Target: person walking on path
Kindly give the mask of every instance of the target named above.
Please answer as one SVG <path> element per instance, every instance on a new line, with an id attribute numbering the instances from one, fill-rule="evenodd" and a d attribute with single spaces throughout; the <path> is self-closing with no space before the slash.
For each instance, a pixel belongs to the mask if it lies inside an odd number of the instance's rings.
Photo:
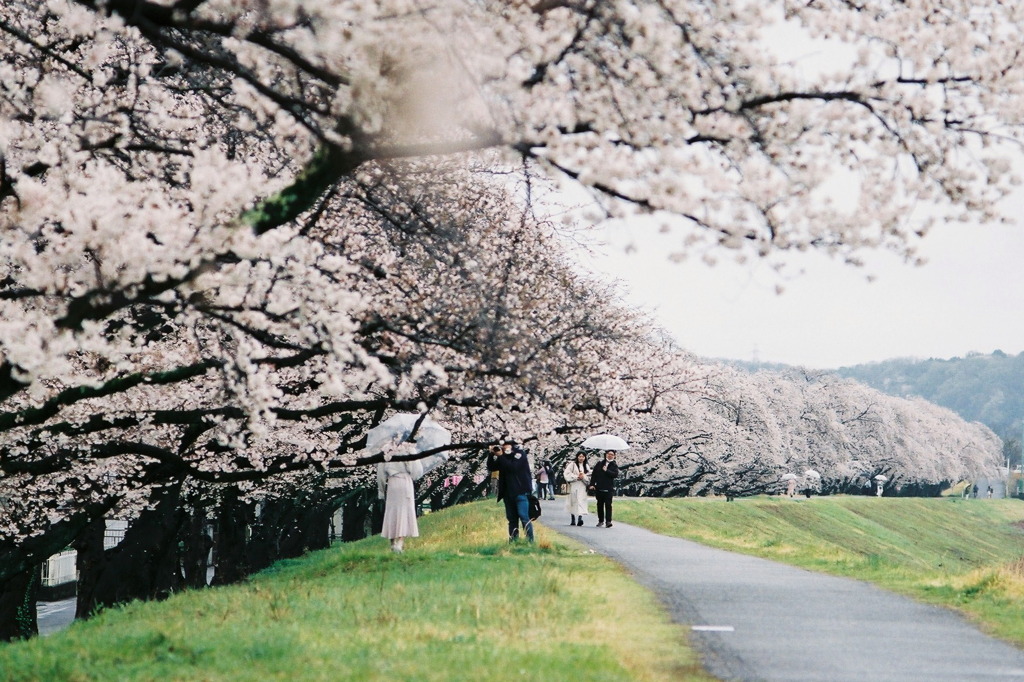
<path id="1" fill-rule="evenodd" d="M 541 499 L 548 499 L 548 491 L 549 481 L 548 470 L 544 462 L 540 462 L 534 472 L 534 476 L 536 483 L 537 496 Z"/>
<path id="2" fill-rule="evenodd" d="M 546 490 L 548 500 L 555 500 L 555 490 L 554 485 L 555 477 L 553 468 L 552 468 L 550 460 L 544 460 L 543 465 L 546 472 L 548 480 Z"/>
<path id="3" fill-rule="evenodd" d="M 528 458 L 523 450 L 510 443 L 504 443 L 502 454 L 489 453 L 487 463 L 488 471 L 499 472 L 498 499 L 504 501 L 510 543 L 520 538 L 520 523 L 530 543 L 534 541 L 534 530 L 529 515 L 529 495 L 532 491 L 533 485 L 532 473 Z"/>
<path id="4" fill-rule="evenodd" d="M 590 472 L 585 453 L 580 452 L 576 455 L 575 460 L 568 463 L 563 473 L 568 487 L 568 495 L 566 507 L 570 514 L 571 525 L 583 526 L 583 517 L 588 514 L 587 505 L 587 482 Z"/>
<path id="5" fill-rule="evenodd" d="M 437 455 L 416 460 L 381 462 L 377 467 L 379 499 L 386 501 L 381 535 L 390 540 L 391 548 L 394 552 L 402 552 L 404 548 L 404 539 L 408 537 L 418 537 L 418 525 L 415 506 L 414 481 L 447 459 L 447 455 Z"/>
<path id="6" fill-rule="evenodd" d="M 619 467 L 615 461 L 616 453 L 613 449 L 605 452 L 605 459 L 595 465 L 590 482 L 590 487 L 594 493 L 597 503 L 598 527 L 612 528 L 612 501 L 614 494 L 614 479 L 619 475 Z"/>

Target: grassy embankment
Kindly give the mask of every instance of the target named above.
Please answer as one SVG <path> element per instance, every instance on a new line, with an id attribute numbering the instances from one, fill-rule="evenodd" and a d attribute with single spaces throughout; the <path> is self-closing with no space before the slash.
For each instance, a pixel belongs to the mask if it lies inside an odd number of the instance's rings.
<path id="1" fill-rule="evenodd" d="M 405 554 L 393 555 L 379 536 L 282 562 L 243 585 L 181 593 L 162 603 L 137 603 L 105 612 L 53 636 L 0 646 L 0 681 L 162 680 L 481 680 L 511 677 L 527 680 L 577 679 L 598 680 L 708 680 L 685 642 L 686 631 L 670 622 L 651 594 L 639 587 L 616 565 L 542 528 L 536 546 L 509 546 L 503 537 L 503 516 L 491 501 L 467 505 L 422 518 L 420 539 L 410 540 Z"/>
<path id="2" fill-rule="evenodd" d="M 1017 500 L 965 500 L 958 498 L 887 498 L 834 496 L 805 499 L 762 497 L 727 502 L 718 499 L 626 500 L 616 501 L 616 520 L 646 527 L 658 533 L 691 539 L 704 544 L 767 558 L 817 571 L 862 579 L 925 602 L 957 608 L 989 633 L 1024 647 L 1024 502 Z"/>

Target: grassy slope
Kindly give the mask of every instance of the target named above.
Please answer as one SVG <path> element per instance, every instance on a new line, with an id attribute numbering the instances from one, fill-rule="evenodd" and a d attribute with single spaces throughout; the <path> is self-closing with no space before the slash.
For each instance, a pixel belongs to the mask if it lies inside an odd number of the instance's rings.
<path id="1" fill-rule="evenodd" d="M 406 553 L 393 556 L 379 537 L 280 563 L 243 585 L 180 594 L 162 603 L 138 603 L 111 610 L 50 637 L 0 647 L 0 680 L 482 680 L 510 676 L 519 679 L 657 680 L 706 679 L 685 641 L 685 632 L 670 622 L 651 594 L 640 588 L 617 566 L 542 528 L 537 547 L 509 546 L 502 537 L 503 517 L 491 501 L 456 508 L 422 518 L 420 538 L 409 541 Z"/>
<path id="2" fill-rule="evenodd" d="M 616 502 L 616 518 L 660 533 L 693 539 L 705 544 L 764 557 L 820 571 L 867 580 L 918 599 L 959 609 L 991 633 L 1024 647 L 1024 503 L 1017 500 L 965 500 L 958 498 L 884 498 L 835 496 L 808 499 L 750 498 L 729 503 L 719 499 L 623 500 Z"/>

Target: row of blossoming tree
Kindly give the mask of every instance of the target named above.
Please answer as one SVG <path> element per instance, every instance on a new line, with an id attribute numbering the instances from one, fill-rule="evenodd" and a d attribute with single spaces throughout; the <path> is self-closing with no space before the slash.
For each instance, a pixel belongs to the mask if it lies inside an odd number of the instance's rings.
<path id="1" fill-rule="evenodd" d="M 47 555 L 71 544 L 80 551 L 80 616 L 99 606 L 206 582 L 207 520 L 217 518 L 218 582 L 231 582 L 275 559 L 326 544 L 324 517 L 367 487 L 369 467 L 384 455 L 364 452 L 365 432 L 394 410 L 433 412 L 455 431 L 453 471 L 475 471 L 475 450 L 495 433 L 570 438 L 599 425 L 620 424 L 650 458 L 633 464 L 634 477 L 661 492 L 713 490 L 734 494 L 763 489 L 790 464 L 815 465 L 834 481 L 882 468 L 910 480 L 953 479 L 985 464 L 991 436 L 924 405 L 912 407 L 834 381 L 751 378 L 701 365 L 654 335 L 645 321 L 609 302 L 614 297 L 567 264 L 555 229 L 532 211 L 543 188 L 563 183 L 587 194 L 599 218 L 651 213 L 680 231 L 680 254 L 718 248 L 775 260 L 790 249 L 817 248 L 854 262 L 863 248 L 893 248 L 909 257 L 935 219 L 995 218 L 994 205 L 1017 182 L 1007 159 L 1020 139 L 1020 9 L 1002 2 L 702 2 L 698 0 L 370 1 L 363 2 L 10 0 L 0 18 L 0 506 L 0 636 L 29 633 L 34 570 Z M 843 41 L 828 69 L 779 52 L 778 35 L 794 31 L 805 41 Z M 101 522 L 112 514 L 132 521 L 123 543 L 104 551 Z"/>

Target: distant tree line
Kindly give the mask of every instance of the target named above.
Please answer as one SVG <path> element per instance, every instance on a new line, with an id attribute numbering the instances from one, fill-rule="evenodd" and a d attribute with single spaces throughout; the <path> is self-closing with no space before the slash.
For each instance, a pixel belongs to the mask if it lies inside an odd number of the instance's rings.
<path id="1" fill-rule="evenodd" d="M 991 354 L 974 353 L 950 359 L 895 359 L 837 369 L 836 374 L 859 381 L 888 394 L 900 397 L 918 396 L 952 410 L 968 421 L 977 421 L 986 425 L 1004 440 L 1008 455 L 1019 464 L 1021 431 L 1024 418 L 1024 352 L 1014 356 L 997 350 Z"/>
<path id="2" fill-rule="evenodd" d="M 840 368 L 833 372 L 839 376 L 855 380 L 889 395 L 905 398 L 919 397 L 954 411 L 967 421 L 977 421 L 987 426 L 1004 441 L 1004 455 L 1015 465 L 1021 463 L 1021 438 L 1024 427 L 1024 353 L 1013 355 L 997 350 L 990 354 L 972 352 L 963 357 L 947 359 L 898 358 Z M 761 370 L 784 371 L 787 365 L 735 361 L 728 364 L 751 371 Z"/>

